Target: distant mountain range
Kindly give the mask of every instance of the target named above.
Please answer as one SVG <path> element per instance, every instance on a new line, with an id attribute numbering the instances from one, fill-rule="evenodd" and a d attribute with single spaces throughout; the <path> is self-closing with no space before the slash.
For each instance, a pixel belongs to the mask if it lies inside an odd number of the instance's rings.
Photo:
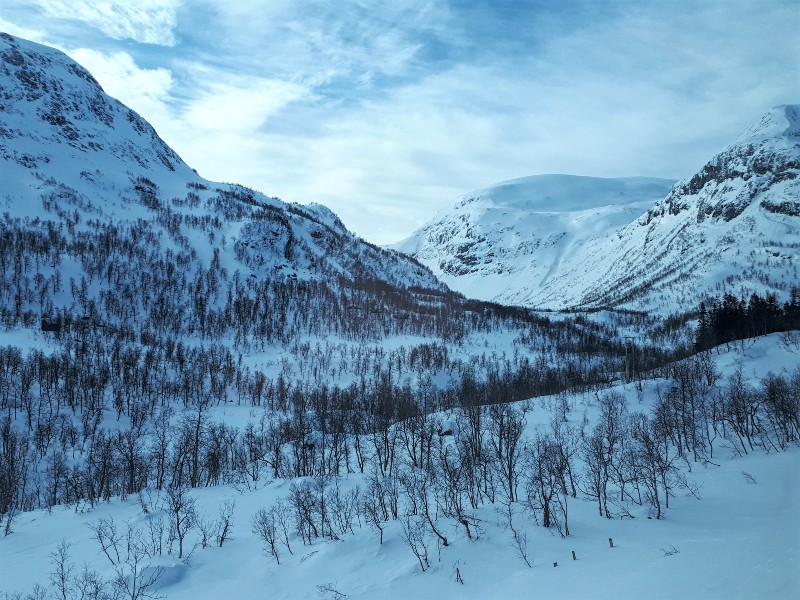
<path id="1" fill-rule="evenodd" d="M 464 195 L 454 206 L 393 247 L 418 258 L 451 287 L 475 298 L 548 309 L 617 307 L 666 313 L 693 309 L 702 298 L 720 296 L 723 289 L 738 295 L 774 293 L 783 298 L 799 282 L 800 250 L 800 106 L 778 106 L 766 113 L 763 118 L 710 160 L 699 172 L 673 185 L 669 180 L 646 178 L 605 179 L 562 175 L 542 175 L 510 181 Z"/>
<path id="2" fill-rule="evenodd" d="M 505 182 L 463 196 L 455 206 L 391 249 L 382 249 L 351 234 L 334 213 L 322 206 L 289 204 L 241 186 L 207 181 L 190 168 L 138 114 L 106 95 L 88 71 L 57 50 L 0 33 L 0 210 L 10 229 L 12 221 L 41 232 L 53 218 L 73 236 L 96 235 L 101 222 L 134 229 L 143 223 L 160 247 L 193 274 L 196 266 L 212 264 L 253 281 L 337 283 L 447 292 L 447 286 L 472 298 L 545 309 L 628 308 L 666 313 L 691 310 L 706 296 L 775 292 L 783 298 L 797 281 L 800 249 L 800 106 L 777 106 L 692 176 L 680 182 L 644 177 L 609 179 L 548 174 Z M 55 293 L 48 278 L 86 276 L 86 258 L 63 262 L 42 272 L 48 304 L 37 308 L 42 313 L 68 301 Z M 139 303 L 143 311 L 151 302 L 145 293 Z M 35 295 L 18 289 L 16 299 Z M 14 293 L 7 285 L 5 301 Z"/>
<path id="3" fill-rule="evenodd" d="M 471 297 L 511 304 L 528 304 L 532 292 L 543 287 L 590 240 L 616 230 L 630 222 L 668 193 L 675 181 L 655 178 L 630 178 L 608 179 L 567 175 L 541 175 L 504 182 L 466 195 L 450 210 L 444 212 L 410 237 L 393 247 L 410 254 L 427 265 L 447 284 Z"/>

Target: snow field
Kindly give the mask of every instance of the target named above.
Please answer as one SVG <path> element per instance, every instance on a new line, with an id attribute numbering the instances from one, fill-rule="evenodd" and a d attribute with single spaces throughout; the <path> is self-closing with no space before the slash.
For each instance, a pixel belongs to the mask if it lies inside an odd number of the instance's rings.
<path id="1" fill-rule="evenodd" d="M 223 502 L 236 501 L 231 538 L 221 547 L 195 548 L 188 560 L 179 562 L 174 554 L 156 558 L 152 565 L 164 567 L 160 592 L 170 599 L 233 598 L 334 598 L 339 592 L 350 598 L 607 598 L 611 599 L 644 598 L 795 598 L 800 587 L 800 449 L 735 457 L 730 449 L 716 448 L 713 464 L 692 463 L 688 479 L 698 485 L 700 500 L 680 492 L 672 499 L 664 520 L 649 519 L 647 508 L 628 505 L 632 518 L 599 518 L 596 502 L 580 496 L 569 504 L 571 535 L 565 539 L 535 524 L 520 504 L 514 507 L 514 526 L 526 536 L 531 569 L 519 557 L 500 504 L 483 506 L 473 513 L 480 525 L 478 539 L 468 540 L 461 525 L 452 520 L 438 520 L 451 544 L 445 548 L 428 538 L 431 568 L 424 572 L 401 536 L 401 521 L 388 521 L 381 546 L 376 532 L 364 523 L 336 541 L 318 540 L 305 547 L 296 536 L 291 538 L 292 554 L 281 548 L 280 565 L 264 553 L 260 542 L 250 530 L 250 518 L 258 510 L 287 495 L 293 480 L 263 481 L 252 491 L 228 486 L 192 489 L 200 514 L 212 520 Z M 120 527 L 127 522 L 144 530 L 147 522 L 159 516 L 157 511 L 145 515 L 137 495 L 97 505 L 94 509 L 63 507 L 21 514 L 14 523 L 12 535 L 0 539 L 0 588 L 5 592 L 30 591 L 36 583 L 46 584 L 53 567 L 48 558 L 63 539 L 70 543 L 69 554 L 77 571 L 86 562 L 108 578 L 113 574 L 88 526 L 99 519 L 113 517 Z M 769 372 L 786 372 L 799 365 L 800 347 L 787 336 L 773 335 L 712 354 L 723 379 L 740 367 L 747 380 L 754 381 Z M 528 438 L 539 427 L 545 427 L 559 398 L 525 400 Z M 629 410 L 647 410 L 661 381 L 646 381 L 642 394 L 631 384 L 614 388 L 627 397 Z M 590 423 L 596 418 L 593 396 L 568 396 L 570 422 L 577 425 L 585 411 Z M 237 424 L 250 418 L 250 408 L 229 406 L 217 409 L 213 417 Z M 339 482 L 344 491 L 365 484 L 362 475 L 353 473 Z M 189 549 L 200 540 L 196 530 L 187 542 Z M 464 584 L 456 582 L 456 569 Z"/>

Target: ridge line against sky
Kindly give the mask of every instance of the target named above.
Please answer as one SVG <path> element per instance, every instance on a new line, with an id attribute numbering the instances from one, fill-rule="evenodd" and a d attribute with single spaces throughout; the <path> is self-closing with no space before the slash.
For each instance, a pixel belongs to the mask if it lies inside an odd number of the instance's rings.
<path id="1" fill-rule="evenodd" d="M 107 92 L 140 113 L 186 161 L 207 179 L 240 183 L 291 202 L 319 202 L 333 209 L 348 227 L 372 243 L 398 242 L 468 191 L 505 180 L 546 172 L 611 177 L 634 175 L 679 178 L 689 176 L 773 105 L 800 102 L 800 3 L 795 0 L 741 0 L 454 2 L 417 0 L 338 2 L 167 0 L 4 0 L 0 8 L 0 30 L 61 49 L 90 70 Z"/>

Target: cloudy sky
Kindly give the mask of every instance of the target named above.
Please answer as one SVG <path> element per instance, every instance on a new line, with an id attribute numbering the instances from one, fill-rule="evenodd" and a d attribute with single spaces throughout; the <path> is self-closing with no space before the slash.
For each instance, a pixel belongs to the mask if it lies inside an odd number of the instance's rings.
<path id="1" fill-rule="evenodd" d="M 334 209 L 350 229 L 376 244 L 399 241 L 467 191 L 511 178 L 544 173 L 614 176 L 642 175 L 681 178 L 689 175 L 772 105 L 800 102 L 800 8 L 798 0 L 585 0 L 391 0 L 1 0 L 0 30 L 62 49 L 89 69 L 107 92 L 142 114 L 186 161 L 208 179 L 240 183 L 291 202 L 320 202 Z"/>

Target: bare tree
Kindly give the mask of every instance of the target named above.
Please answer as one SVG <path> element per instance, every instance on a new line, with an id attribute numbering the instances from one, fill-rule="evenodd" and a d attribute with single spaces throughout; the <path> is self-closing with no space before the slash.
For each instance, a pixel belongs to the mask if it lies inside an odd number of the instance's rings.
<path id="1" fill-rule="evenodd" d="M 60 600 L 71 600 L 75 592 L 73 579 L 74 575 L 74 567 L 70 561 L 68 552 L 70 545 L 63 539 L 55 551 L 50 554 L 50 561 L 54 568 L 50 575 L 51 584 L 55 591 L 56 597 Z"/>
<path id="2" fill-rule="evenodd" d="M 222 547 L 224 543 L 230 536 L 233 526 L 233 514 L 235 507 L 235 501 L 227 500 L 219 507 L 219 517 L 216 523 L 216 532 L 215 539 L 218 546 Z"/>
<path id="3" fill-rule="evenodd" d="M 529 568 L 533 567 L 529 558 L 529 549 L 527 539 L 527 534 L 523 531 L 518 530 L 514 525 L 513 518 L 514 518 L 513 511 L 514 502 L 504 502 L 504 515 L 506 518 L 506 526 L 512 531 L 512 539 L 513 545 L 516 550 L 518 555 Z"/>
<path id="4" fill-rule="evenodd" d="M 319 495 L 313 484 L 309 480 L 305 480 L 297 484 L 291 484 L 290 488 L 289 501 L 294 513 L 295 524 L 297 532 L 305 544 L 311 545 L 313 538 L 318 538 L 320 533 L 316 523 L 315 515 L 319 513 L 320 503 Z"/>
<path id="5" fill-rule="evenodd" d="M 453 447 L 439 444 L 438 461 L 429 470 L 436 482 L 435 489 L 437 496 L 437 502 L 441 507 L 445 516 L 456 519 L 465 529 L 468 540 L 473 538 L 473 526 L 477 532 L 477 521 L 473 516 L 468 514 L 465 503 L 468 496 L 469 478 L 466 472 L 467 466 L 459 460 L 458 454 Z"/>
<path id="6" fill-rule="evenodd" d="M 608 501 L 608 488 L 617 464 L 620 459 L 620 446 L 627 435 L 627 410 L 624 396 L 617 392 L 611 392 L 598 398 L 600 413 L 599 420 L 589 435 L 584 435 L 581 454 L 586 467 L 585 492 L 591 497 L 597 499 L 599 514 L 611 519 Z"/>
<path id="7" fill-rule="evenodd" d="M 93 534 L 94 539 L 100 544 L 101 549 L 112 565 L 116 565 L 121 562 L 120 551 L 120 546 L 123 540 L 122 534 L 118 529 L 113 517 L 101 518 L 96 522 L 88 525 Z"/>
<path id="8" fill-rule="evenodd" d="M 129 528 L 129 533 L 127 557 L 125 561 L 114 566 L 115 575 L 112 581 L 112 585 L 116 593 L 123 598 L 131 600 L 152 600 L 164 597 L 158 593 L 158 582 L 163 575 L 164 570 L 161 566 L 153 567 L 148 564 L 148 557 L 146 549 L 142 542 L 140 533 L 136 530 Z"/>
<path id="9" fill-rule="evenodd" d="M 291 508 L 281 499 L 279 499 L 274 503 L 272 508 L 276 517 L 276 521 L 279 527 L 280 540 L 286 547 L 289 554 L 293 554 L 290 543 L 289 534 L 289 526 L 292 517 L 291 512 Z"/>
<path id="10" fill-rule="evenodd" d="M 278 550 L 279 538 L 279 528 L 274 507 L 269 509 L 261 508 L 253 515 L 251 522 L 251 529 L 256 536 L 261 540 L 264 547 L 264 551 L 275 559 L 277 564 L 281 564 Z"/>
<path id="11" fill-rule="evenodd" d="M 366 522 L 376 530 L 379 534 L 379 543 L 383 544 L 383 532 L 385 527 L 385 523 L 388 519 L 388 513 L 385 507 L 385 503 L 381 495 L 379 488 L 373 485 L 369 485 L 366 492 L 363 496 L 362 503 L 362 507 Z"/>
<path id="12" fill-rule="evenodd" d="M 515 502 L 518 480 L 518 470 L 521 453 L 520 442 L 522 434 L 526 425 L 526 420 L 523 412 L 509 404 L 492 405 L 489 409 L 490 424 L 489 429 L 489 443 L 495 468 L 503 484 L 506 498 L 509 502 Z"/>
<path id="13" fill-rule="evenodd" d="M 11 420 L 5 417 L 0 424 L 0 516 L 5 515 L 4 535 L 9 535 L 12 531 L 12 523 L 15 516 L 20 509 L 28 484 L 30 458 L 28 448 L 28 439 L 17 432 L 12 425 Z"/>
<path id="14" fill-rule="evenodd" d="M 727 430 L 735 434 L 738 444 L 734 444 L 734 451 L 741 454 L 748 454 L 748 448 L 752 451 L 761 426 L 758 416 L 758 400 L 755 392 L 745 381 L 741 367 L 729 377 L 723 396 L 722 406 L 723 410 L 723 420 Z"/>
<path id="15" fill-rule="evenodd" d="M 763 399 L 761 404 L 772 429 L 775 433 L 775 437 L 778 445 L 781 449 L 785 449 L 790 444 L 800 440 L 800 366 L 792 374 L 786 377 L 769 374 L 761 382 L 761 395 Z"/>
<path id="16" fill-rule="evenodd" d="M 569 537 L 568 510 L 568 500 L 569 494 L 566 482 L 566 474 L 568 470 L 564 450 L 549 436 L 539 433 L 531 445 L 528 462 L 527 503 L 528 507 L 537 515 L 541 512 L 542 518 L 542 525 L 547 528 L 554 526 L 562 537 Z"/>
<path id="17" fill-rule="evenodd" d="M 420 469 L 409 468 L 400 476 L 408 496 L 411 514 L 415 516 L 420 515 L 444 547 L 449 545 L 448 539 L 437 525 L 435 517 L 438 513 L 432 505 L 431 500 L 437 501 L 434 491 L 434 483 L 432 474 Z"/>
<path id="18" fill-rule="evenodd" d="M 75 586 L 77 591 L 76 600 L 117 600 L 117 595 L 114 590 L 104 578 L 98 573 L 85 564 L 80 574 L 75 580 Z"/>
<path id="19" fill-rule="evenodd" d="M 669 445 L 666 433 L 661 430 L 658 421 L 653 421 L 643 414 L 636 414 L 633 419 L 632 431 L 636 446 L 637 471 L 640 475 L 646 498 L 655 514 L 657 520 L 663 516 L 664 508 L 669 508 L 670 493 L 677 486 L 686 484 L 684 478 L 680 477 L 676 462 L 678 458 L 677 451 Z"/>
<path id="20" fill-rule="evenodd" d="M 167 508 L 170 515 L 170 531 L 174 538 L 178 540 L 178 547 L 179 551 L 178 558 L 182 560 L 184 552 L 184 541 L 187 534 L 197 525 L 197 516 L 195 504 L 195 500 L 188 495 L 188 491 L 182 487 L 177 488 L 170 488 L 167 493 Z"/>
<path id="21" fill-rule="evenodd" d="M 99 520 L 90 526 L 98 543 L 111 564 L 115 574 L 111 582 L 110 596 L 115 599 L 122 598 L 133 600 L 152 600 L 162 597 L 158 592 L 158 583 L 164 572 L 163 567 L 151 567 L 148 562 L 151 552 L 144 540 L 141 531 L 128 523 L 124 535 L 118 530 L 113 518 Z M 96 587 L 96 581 L 90 585 Z"/>
<path id="22" fill-rule="evenodd" d="M 358 515 L 361 498 L 360 488 L 356 487 L 345 493 L 340 487 L 338 476 L 334 481 L 333 493 L 328 504 L 332 524 L 335 523 L 340 534 L 343 535 L 348 532 L 353 533 L 353 521 Z"/>
<path id="23" fill-rule="evenodd" d="M 417 559 L 423 572 L 430 568 L 430 563 L 428 553 L 428 546 L 425 522 L 420 515 L 405 515 L 401 520 L 402 531 L 401 536 Z"/>

